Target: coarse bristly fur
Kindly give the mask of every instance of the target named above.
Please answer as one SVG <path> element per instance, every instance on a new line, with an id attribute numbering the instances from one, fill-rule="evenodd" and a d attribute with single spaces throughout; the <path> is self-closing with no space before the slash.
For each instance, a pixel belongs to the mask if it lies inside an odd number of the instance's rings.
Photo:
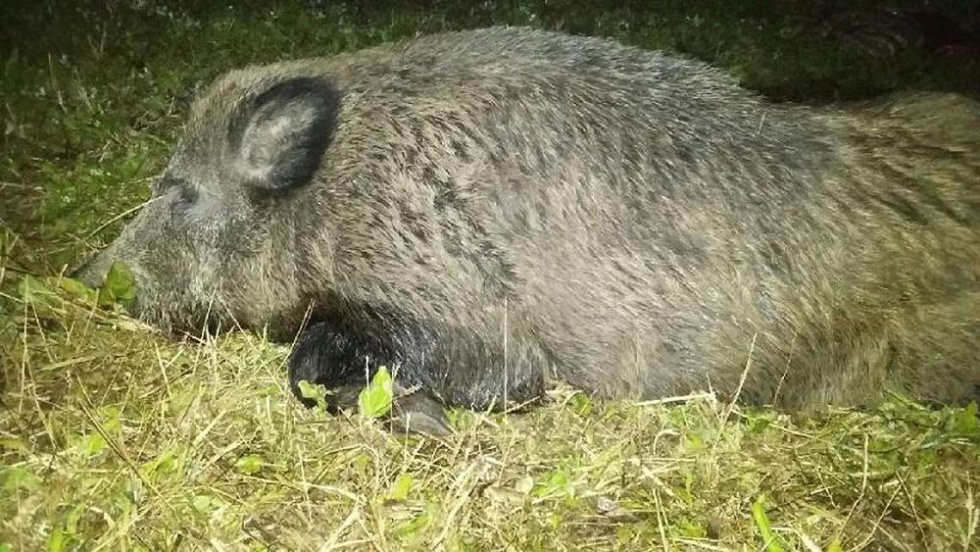
<path id="1" fill-rule="evenodd" d="M 953 94 L 916 94 L 830 109 L 774 105 L 744 90 L 731 78 L 699 62 L 592 38 L 521 28 L 490 28 L 432 35 L 334 57 L 245 68 L 223 75 L 192 107 L 187 128 L 149 203 L 105 252 L 79 272 L 80 278 L 97 285 L 112 260 L 127 262 L 138 279 L 137 315 L 170 330 L 193 330 L 207 323 L 269 329 L 276 339 L 290 340 L 310 317 L 290 357 L 293 392 L 304 379 L 337 391 L 333 406 L 350 407 L 369 367 L 399 365 L 396 388 L 416 391 L 399 403 L 423 432 L 447 432 L 440 405 L 494 409 L 539 399 L 551 375 L 598 396 L 655 398 L 709 389 L 732 397 L 748 364 L 740 400 L 791 407 L 872 404 L 890 390 L 948 404 L 980 397 L 980 106 Z"/>

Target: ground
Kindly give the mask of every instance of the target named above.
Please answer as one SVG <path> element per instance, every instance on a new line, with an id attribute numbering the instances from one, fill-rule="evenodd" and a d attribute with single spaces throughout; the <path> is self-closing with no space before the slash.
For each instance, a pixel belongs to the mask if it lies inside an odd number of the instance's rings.
<path id="1" fill-rule="evenodd" d="M 976 407 L 931 409 L 897 398 L 872 411 L 832 410 L 800 415 L 723 404 L 707 393 L 668 403 L 596 402 L 559 385 L 550 404 L 527 414 L 498 415 L 452 412 L 458 434 L 445 440 L 390 436 L 381 425 L 356 415 L 335 417 L 301 407 L 285 389 L 285 349 L 256 335 L 240 333 L 200 342 L 177 342 L 125 317 L 117 303 L 73 289 L 57 279 L 67 265 L 111 239 L 167 159 L 195 88 L 232 66 L 354 49 L 424 31 L 510 23 L 612 36 L 633 44 L 684 53 L 716 64 L 772 99 L 821 103 L 913 87 L 980 93 L 980 59 L 969 40 L 980 10 L 966 2 L 890 2 L 910 13 L 927 3 L 967 34 L 953 46 L 926 31 L 919 36 L 872 9 L 842 15 L 833 2 L 532 0 L 455 3 L 445 1 L 313 2 L 125 2 L 8 0 L 0 21 L 2 152 L 0 156 L 0 531 L 0 550 L 334 550 L 980 550 L 980 435 Z"/>

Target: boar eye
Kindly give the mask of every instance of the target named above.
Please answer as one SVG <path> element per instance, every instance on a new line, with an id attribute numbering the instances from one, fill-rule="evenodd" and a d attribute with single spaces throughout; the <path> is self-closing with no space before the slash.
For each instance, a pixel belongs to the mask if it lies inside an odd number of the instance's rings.
<path id="1" fill-rule="evenodd" d="M 162 195 L 181 182 L 177 179 L 168 175 L 164 175 L 154 180 L 151 186 L 151 191 L 153 196 L 158 196 Z"/>
<path id="2" fill-rule="evenodd" d="M 194 189 L 190 185 L 187 180 L 167 174 L 161 177 L 154 182 L 152 191 L 153 191 L 154 196 L 161 196 L 169 193 L 176 188 L 185 189 L 183 188 Z"/>
<path id="3" fill-rule="evenodd" d="M 176 196 L 171 205 L 172 211 L 176 213 L 184 211 L 196 202 L 199 196 L 199 192 L 194 188 L 188 185 L 184 184 L 178 186 L 176 190 Z"/>

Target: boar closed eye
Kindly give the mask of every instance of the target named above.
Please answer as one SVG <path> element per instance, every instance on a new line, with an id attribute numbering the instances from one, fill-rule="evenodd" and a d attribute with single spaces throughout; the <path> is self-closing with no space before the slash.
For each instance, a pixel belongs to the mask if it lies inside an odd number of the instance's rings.
<path id="1" fill-rule="evenodd" d="M 151 189 L 154 196 L 158 196 L 166 194 L 167 192 L 175 187 L 184 185 L 184 180 L 167 175 L 165 175 L 155 180 L 152 184 Z"/>
<path id="2" fill-rule="evenodd" d="M 194 188 L 185 184 L 177 187 L 168 192 L 175 196 L 171 204 L 171 208 L 174 213 L 183 212 L 194 204 L 199 199 L 199 192 Z"/>

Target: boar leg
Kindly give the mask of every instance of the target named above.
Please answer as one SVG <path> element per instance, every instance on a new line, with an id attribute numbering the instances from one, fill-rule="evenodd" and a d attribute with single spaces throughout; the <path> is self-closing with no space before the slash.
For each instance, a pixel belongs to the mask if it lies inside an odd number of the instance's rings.
<path id="1" fill-rule="evenodd" d="M 293 394 L 309 408 L 316 402 L 300 395 L 299 384 L 301 380 L 324 385 L 330 394 L 327 398 L 328 410 L 334 413 L 357 406 L 358 395 L 379 366 L 399 366 L 395 374 L 393 420 L 400 429 L 437 435 L 451 432 L 442 405 L 497 410 L 515 404 L 533 402 L 544 395 L 543 354 L 534 347 L 512 346 L 507 354 L 512 364 L 505 374 L 502 349 L 486 344 L 472 336 L 467 338 L 459 332 L 395 329 L 389 324 L 372 324 L 369 330 L 355 332 L 330 322 L 318 322 L 302 333 L 289 359 L 289 379 Z M 500 398 L 506 381 L 507 405 Z"/>

